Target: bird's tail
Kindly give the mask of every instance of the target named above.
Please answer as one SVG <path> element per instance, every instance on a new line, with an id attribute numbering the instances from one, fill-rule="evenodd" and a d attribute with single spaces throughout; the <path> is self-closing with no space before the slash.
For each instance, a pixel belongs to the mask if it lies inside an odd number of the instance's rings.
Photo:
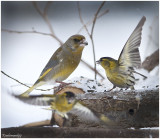
<path id="1" fill-rule="evenodd" d="M 39 81 L 41 82 L 37 82 L 31 87 L 26 91 L 19 96 L 24 97 L 29 97 L 29 93 L 31 92 L 38 87 L 43 85 L 45 83 L 43 82 Z"/>

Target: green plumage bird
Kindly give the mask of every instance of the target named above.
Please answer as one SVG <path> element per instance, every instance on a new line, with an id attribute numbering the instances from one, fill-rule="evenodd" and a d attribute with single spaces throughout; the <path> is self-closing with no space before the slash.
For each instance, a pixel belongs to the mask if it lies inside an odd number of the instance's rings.
<path id="1" fill-rule="evenodd" d="M 60 47 L 58 48 L 50 59 L 46 66 L 45 66 L 38 79 L 31 88 L 30 88 L 22 94 L 21 95 L 21 96 L 26 97 L 28 97 L 30 92 L 37 88 L 38 87 L 47 84 L 53 84 L 57 82 L 60 83 L 62 83 L 62 81 L 68 78 L 72 72 L 76 69 L 79 64 L 83 50 L 86 45 L 88 45 L 84 36 L 80 35 L 73 35 Z"/>

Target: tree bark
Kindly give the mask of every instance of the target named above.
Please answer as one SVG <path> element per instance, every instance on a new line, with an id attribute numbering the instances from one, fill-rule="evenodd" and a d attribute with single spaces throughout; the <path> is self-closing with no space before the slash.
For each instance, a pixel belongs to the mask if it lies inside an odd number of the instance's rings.
<path id="1" fill-rule="evenodd" d="M 150 72 L 151 71 L 155 68 L 153 67 L 156 67 L 159 63 L 159 49 L 157 50 L 152 54 L 146 58 L 142 64 L 142 68 L 143 68 Z"/>
<path id="2" fill-rule="evenodd" d="M 116 128 L 128 128 L 133 127 L 137 128 L 146 127 L 159 127 L 159 89 L 154 89 L 156 90 L 133 91 L 125 91 L 100 93 L 94 94 L 96 95 L 90 94 L 85 94 L 80 96 L 79 99 L 80 100 L 90 108 L 94 110 L 99 113 L 105 114 L 106 116 L 110 117 L 117 123 L 117 127 L 113 127 Z M 84 124 L 85 123 L 81 121 L 80 121 L 79 125 L 75 119 L 77 126 L 81 126 L 81 122 Z M 73 122 L 72 125 L 74 125 Z"/>

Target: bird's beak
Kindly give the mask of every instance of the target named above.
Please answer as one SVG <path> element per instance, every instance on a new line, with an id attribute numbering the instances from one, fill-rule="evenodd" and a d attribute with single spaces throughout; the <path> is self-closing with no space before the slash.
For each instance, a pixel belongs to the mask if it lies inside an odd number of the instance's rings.
<path id="1" fill-rule="evenodd" d="M 88 45 L 88 43 L 85 39 L 81 40 L 80 45 L 80 46 L 84 46 Z"/>
<path id="2" fill-rule="evenodd" d="M 100 64 L 100 60 L 99 60 L 95 62 L 98 64 Z"/>

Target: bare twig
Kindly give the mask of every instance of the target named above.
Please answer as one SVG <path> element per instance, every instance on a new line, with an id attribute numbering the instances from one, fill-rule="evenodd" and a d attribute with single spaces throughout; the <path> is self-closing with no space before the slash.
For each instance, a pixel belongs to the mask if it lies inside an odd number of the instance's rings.
<path id="1" fill-rule="evenodd" d="M 80 6 L 78 1 L 77 4 L 79 15 L 80 20 L 85 29 L 91 40 L 92 44 L 93 55 L 94 63 L 95 78 L 96 79 L 97 74 L 96 70 L 97 72 L 96 67 L 96 62 L 95 49 L 93 37 L 93 33 L 96 21 L 98 15 L 100 11 L 105 3 L 105 1 L 103 2 L 102 3 L 98 9 L 94 17 L 92 26 L 91 31 L 91 33 L 89 33 L 89 32 L 86 25 L 83 20 L 81 15 L 81 11 Z M 102 13 L 101 16 L 103 15 Z"/>
<path id="2" fill-rule="evenodd" d="M 2 73 L 3 74 L 13 80 L 17 82 L 22 85 L 28 87 L 29 88 L 31 87 L 27 85 L 12 77 L 5 73 L 6 72 L 1 71 Z M 34 89 L 36 90 L 45 91 L 49 91 L 55 88 L 50 88 L 52 89 Z"/>
<path id="3" fill-rule="evenodd" d="M 104 5 L 105 3 L 105 1 L 103 2 L 102 3 L 98 9 L 96 13 L 94 18 L 92 27 L 91 32 L 91 36 L 93 36 L 94 27 L 97 19 L 97 17 L 100 11 Z"/>
<path id="4" fill-rule="evenodd" d="M 94 65 L 95 70 L 96 72 L 96 60 L 95 49 L 93 37 L 93 33 L 96 21 L 97 17 L 97 16 L 99 13 L 101 9 L 105 3 L 105 1 L 103 2 L 102 3 L 98 9 L 96 13 L 94 18 L 92 27 L 91 31 L 91 35 L 90 35 L 93 49 Z M 95 78 L 96 80 L 96 75 L 97 75 L 95 71 Z"/>
<path id="5" fill-rule="evenodd" d="M 53 37 L 52 34 L 42 32 L 34 31 L 36 30 L 32 31 L 18 31 L 5 29 L 1 29 L 1 31 L 11 33 L 15 33 L 19 34 L 26 33 L 31 33 L 44 35 Z"/>
<path id="6" fill-rule="evenodd" d="M 40 9 L 35 1 L 32 2 L 34 7 L 37 11 L 42 17 L 44 16 L 42 11 Z"/>
<path id="7" fill-rule="evenodd" d="M 93 20 L 91 20 L 86 23 L 87 24 L 82 25 L 82 26 L 77 33 L 78 34 L 86 27 L 84 26 L 88 26 L 92 24 L 93 22 Z M 97 20 L 98 19 L 108 13 L 109 11 L 107 8 L 104 12 L 97 16 Z"/>
<path id="8" fill-rule="evenodd" d="M 51 24 L 49 20 L 48 19 L 47 13 L 49 6 L 51 2 L 47 2 L 46 6 L 44 10 L 44 12 L 42 12 L 35 1 L 34 0 L 33 5 L 37 11 L 42 17 L 47 24 L 51 33 L 53 38 L 57 40 L 60 44 L 61 46 L 63 43 L 55 34 Z"/>
<path id="9" fill-rule="evenodd" d="M 79 15 L 80 20 L 85 29 L 89 36 L 90 38 L 90 34 L 85 23 L 84 22 L 81 15 L 81 11 L 80 6 L 78 1 L 77 4 Z"/>
<path id="10" fill-rule="evenodd" d="M 48 1 L 44 9 L 44 15 L 46 15 L 48 11 L 49 7 L 53 1 L 49 1 L 49 3 Z"/>
<path id="11" fill-rule="evenodd" d="M 103 79 L 105 79 L 103 75 L 98 72 L 97 70 L 95 71 L 95 69 L 89 64 L 83 60 L 81 58 L 81 62 L 94 72 L 97 72 L 95 73 L 97 74 Z"/>

